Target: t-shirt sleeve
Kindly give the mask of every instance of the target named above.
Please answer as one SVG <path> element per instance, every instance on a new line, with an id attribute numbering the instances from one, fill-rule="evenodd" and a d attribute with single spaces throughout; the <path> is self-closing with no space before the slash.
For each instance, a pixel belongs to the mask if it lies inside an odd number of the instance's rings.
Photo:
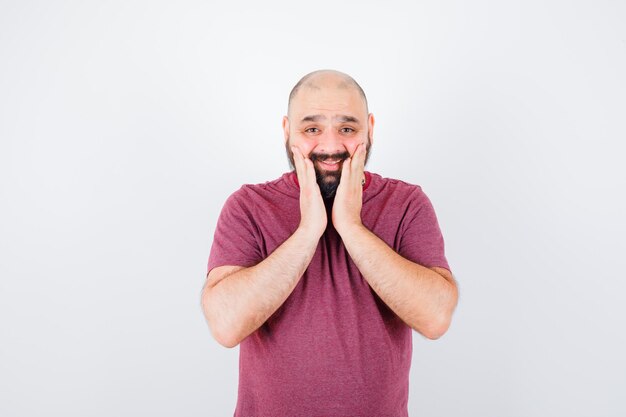
<path id="1" fill-rule="evenodd" d="M 451 270 L 445 255 L 445 248 L 444 241 L 434 209 L 430 200 L 419 186 L 414 192 L 403 228 L 398 253 L 402 256 L 414 262 L 426 267 L 438 266 Z"/>
<path id="2" fill-rule="evenodd" d="M 216 267 L 226 265 L 234 265 L 248 267 L 255 265 L 262 260 L 260 248 L 256 237 L 257 231 L 250 209 L 246 206 L 243 188 L 229 196 L 224 205 L 218 218 L 207 266 L 207 273 Z"/>

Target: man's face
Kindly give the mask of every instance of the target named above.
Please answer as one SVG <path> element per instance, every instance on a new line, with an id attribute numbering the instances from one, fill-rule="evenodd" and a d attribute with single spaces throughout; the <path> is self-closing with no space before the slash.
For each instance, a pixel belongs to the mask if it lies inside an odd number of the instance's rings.
<path id="1" fill-rule="evenodd" d="M 295 166 L 290 146 L 297 146 L 303 154 L 312 160 L 322 195 L 326 199 L 332 199 L 340 180 L 343 161 L 354 153 L 358 144 L 365 143 L 367 152 L 365 161 L 367 164 L 372 138 L 374 119 L 372 114 L 368 115 L 364 100 L 356 88 L 350 87 L 339 87 L 332 80 L 328 82 L 318 82 L 319 88 L 303 86 L 292 100 L 289 115 L 283 118 L 286 150 L 291 167 Z"/>

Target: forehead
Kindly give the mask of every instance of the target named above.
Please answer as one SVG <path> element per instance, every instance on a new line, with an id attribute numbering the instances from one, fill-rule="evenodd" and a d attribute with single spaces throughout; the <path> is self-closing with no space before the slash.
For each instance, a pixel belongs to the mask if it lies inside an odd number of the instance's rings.
<path id="1" fill-rule="evenodd" d="M 310 114 L 322 114 L 327 115 L 329 119 L 339 114 L 346 115 L 351 115 L 365 121 L 366 115 L 366 108 L 364 100 L 356 87 L 342 83 L 339 84 L 329 85 L 320 84 L 304 85 L 298 91 L 291 104 L 291 111 L 293 119 L 298 121 Z"/>

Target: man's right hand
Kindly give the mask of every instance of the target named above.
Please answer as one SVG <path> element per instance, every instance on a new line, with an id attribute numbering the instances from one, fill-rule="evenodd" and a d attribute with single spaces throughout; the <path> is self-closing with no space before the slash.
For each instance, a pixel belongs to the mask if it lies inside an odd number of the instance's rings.
<path id="1" fill-rule="evenodd" d="M 231 348 L 235 346 L 263 325 L 272 314 L 282 305 L 292 292 L 307 269 L 318 247 L 319 240 L 327 226 L 328 216 L 316 178 L 313 162 L 304 156 L 298 148 L 292 147 L 300 190 L 300 224 L 296 231 L 262 261 L 253 266 L 245 267 L 234 265 L 223 265 L 212 269 L 207 276 L 207 282 L 202 292 L 202 307 L 212 333 L 217 341 L 224 346 Z"/>
<path id="2" fill-rule="evenodd" d="M 215 339 L 225 347 L 233 348 L 260 327 L 282 305 L 292 292 L 307 269 L 318 247 L 319 240 L 327 226 L 328 216 L 316 178 L 313 162 L 304 156 L 298 148 L 292 147 L 300 190 L 300 223 L 296 231 L 290 236 L 268 256 L 254 266 L 246 267 L 235 265 L 224 265 L 213 268 L 209 273 L 201 296 L 203 312 Z"/>
<path id="3" fill-rule="evenodd" d="M 309 158 L 304 156 L 298 147 L 292 145 L 291 149 L 294 156 L 294 161 L 300 189 L 300 206 L 301 218 L 299 228 L 315 237 L 317 240 L 323 233 L 326 228 L 328 219 L 326 210 L 320 190 L 316 180 L 316 175 L 313 163 Z"/>

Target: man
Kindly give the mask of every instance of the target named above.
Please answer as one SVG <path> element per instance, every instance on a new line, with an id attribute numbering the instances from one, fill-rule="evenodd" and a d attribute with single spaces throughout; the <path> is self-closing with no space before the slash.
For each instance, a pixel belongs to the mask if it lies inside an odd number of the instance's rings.
<path id="1" fill-rule="evenodd" d="M 293 88 L 283 126 L 286 148 L 292 171 L 264 184 L 244 185 L 227 199 L 219 218 L 208 262 L 208 276 L 202 295 L 202 307 L 214 338 L 225 347 L 240 345 L 239 389 L 235 416 L 407 416 L 408 378 L 412 353 L 412 328 L 431 340 L 439 337 L 447 331 L 459 294 L 444 253 L 444 243 L 431 202 L 420 187 L 363 170 L 373 141 L 374 116 L 368 111 L 366 96 L 360 86 L 348 75 L 328 69 L 309 73 Z"/>

